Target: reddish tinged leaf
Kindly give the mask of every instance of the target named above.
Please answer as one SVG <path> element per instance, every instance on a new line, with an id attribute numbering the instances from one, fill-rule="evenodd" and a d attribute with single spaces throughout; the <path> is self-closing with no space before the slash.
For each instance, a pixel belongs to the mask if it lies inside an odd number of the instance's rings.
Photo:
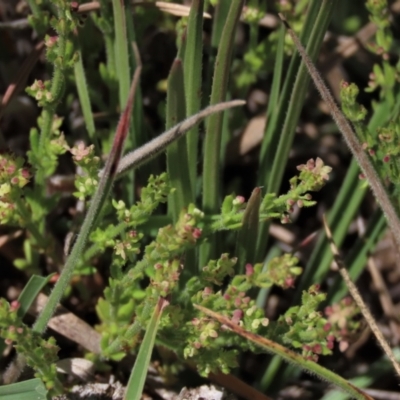
<path id="1" fill-rule="evenodd" d="M 136 88 L 138 84 L 141 71 L 141 65 L 135 71 L 130 90 L 126 106 L 124 111 L 121 116 L 120 120 L 117 127 L 116 133 L 110 155 L 104 170 L 105 174 L 107 174 L 107 167 L 109 167 L 109 173 L 110 177 L 114 178 L 118 167 L 119 161 L 123 152 L 123 148 L 129 129 L 133 106 Z"/>

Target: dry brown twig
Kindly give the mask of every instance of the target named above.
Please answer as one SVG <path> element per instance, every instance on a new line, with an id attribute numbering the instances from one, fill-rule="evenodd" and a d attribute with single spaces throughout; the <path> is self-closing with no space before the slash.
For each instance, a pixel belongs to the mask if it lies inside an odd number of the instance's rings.
<path id="1" fill-rule="evenodd" d="M 378 295 L 381 306 L 385 314 L 389 321 L 389 326 L 393 337 L 392 344 L 399 342 L 400 338 L 400 326 L 396 311 L 387 287 L 381 273 L 376 264 L 375 259 L 372 255 L 368 257 L 367 266 L 373 282 L 376 291 Z M 358 223 L 361 236 L 364 235 L 366 230 L 365 223 L 360 217 Z"/>
<path id="2" fill-rule="evenodd" d="M 400 376 L 400 366 L 396 359 L 392 350 L 380 331 L 374 318 L 362 298 L 357 288 L 351 279 L 343 261 L 340 255 L 337 247 L 333 239 L 331 231 L 324 215 L 323 217 L 323 221 L 327 237 L 330 242 L 332 252 L 340 273 L 352 297 L 359 308 L 367 323 L 379 343 L 390 360 L 397 374 Z"/>

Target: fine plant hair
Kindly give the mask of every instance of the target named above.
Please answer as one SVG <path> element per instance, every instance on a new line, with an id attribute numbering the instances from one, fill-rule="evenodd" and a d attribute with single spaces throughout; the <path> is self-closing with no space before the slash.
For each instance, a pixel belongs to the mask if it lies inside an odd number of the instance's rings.
<path id="1" fill-rule="evenodd" d="M 279 15 L 302 58 L 312 78 L 315 85 L 324 101 L 328 104 L 329 110 L 351 151 L 358 163 L 369 183 L 373 192 L 385 215 L 388 224 L 393 233 L 396 244 L 400 249 L 400 222 L 399 217 L 390 199 L 387 191 L 359 141 L 351 125 L 339 108 L 315 66 L 307 54 L 305 49 L 299 39 L 291 28 L 283 15 Z"/>
<path id="2" fill-rule="evenodd" d="M 379 329 L 375 320 L 361 296 L 356 286 L 353 282 L 340 255 L 337 247 L 332 236 L 332 234 L 324 214 L 323 221 L 325 230 L 327 237 L 330 242 L 332 252 L 340 273 L 350 293 L 365 319 L 374 335 L 391 362 L 397 374 L 400 376 L 400 365 L 396 360 L 392 350 Z"/>

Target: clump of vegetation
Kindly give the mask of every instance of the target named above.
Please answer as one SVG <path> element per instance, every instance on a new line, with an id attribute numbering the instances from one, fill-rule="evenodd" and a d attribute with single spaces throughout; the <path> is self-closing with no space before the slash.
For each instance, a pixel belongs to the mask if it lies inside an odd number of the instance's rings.
<path id="1" fill-rule="evenodd" d="M 321 356 L 332 355 L 337 341 L 343 350 L 360 326 L 358 305 L 365 316 L 365 307 L 350 288 L 357 307 L 345 296 L 346 289 L 336 277 L 326 281 L 333 255 L 328 245 L 341 244 L 369 185 L 359 182 L 357 162 L 352 162 L 327 219 L 334 232 L 321 233 L 308 260 L 293 248 L 285 252 L 271 242 L 270 228 L 274 222 L 289 228 L 305 207 L 314 210 L 336 172 L 319 152 L 298 162 L 289 180 L 283 177 L 310 79 L 297 54 L 295 31 L 307 45 L 307 53 L 300 51 L 335 118 L 386 216 L 399 243 L 397 113 L 398 65 L 389 60 L 394 44 L 386 1 L 366 1 L 369 18 L 378 28 L 374 43 L 367 48 L 377 56 L 366 92 L 380 92 L 371 107 L 370 124 L 364 126 L 369 110 L 358 102 L 359 89 L 355 84 L 341 83 L 342 108 L 353 129 L 328 96 L 313 66 L 338 1 L 274 1 L 271 31 L 261 31 L 266 1 L 215 1 L 193 0 L 190 7 L 162 2 L 139 4 L 114 0 L 80 4 L 63 0 L 38 2 L 29 0 L 28 25 L 38 34 L 51 73 L 44 72 L 24 89 L 41 112 L 29 134 L 29 149 L 24 156 L 8 148 L 8 135 L 0 138 L 0 221 L 7 231 L 23 230 L 22 255 L 12 261 L 28 280 L 18 299 L 0 299 L 0 335 L 3 349 L 12 346 L 17 352 L 4 374 L 0 397 L 26 392 L 29 398 L 49 398 L 68 391 L 71 383 L 60 376 L 57 340 L 45 333 L 61 301 L 76 298 L 96 314 L 96 321 L 84 329 L 98 342 L 84 355 L 98 371 L 111 370 L 109 362 L 136 355 L 124 398 L 140 400 L 153 348 L 159 349 L 159 371 L 166 379 L 189 364 L 205 377 L 234 373 L 247 353 L 269 352 L 273 355 L 253 383 L 263 392 L 276 391 L 288 384 L 289 368 L 275 387 L 279 360 L 285 360 L 341 388 L 357 399 L 370 399 L 369 395 L 337 374 L 331 364 L 320 365 Z M 250 87 L 267 78 L 271 85 L 257 166 L 250 193 L 236 176 L 227 184 L 222 180 L 225 154 L 233 130 L 245 125 L 244 100 L 226 100 L 246 97 Z M 161 22 L 164 29 L 175 33 L 176 51 L 166 77 L 154 79 L 156 67 L 139 53 L 153 26 Z M 333 251 L 341 273 L 348 268 L 353 279 L 359 276 L 386 223 L 379 208 L 369 224 L 367 241 L 360 238 L 354 254 L 343 263 L 337 250 Z M 165 132 L 153 136 L 144 105 L 156 93 L 160 100 L 150 105 L 165 126 Z M 24 318 L 40 291 L 47 290 L 47 300 L 32 326 Z M 267 301 L 272 292 L 291 302 L 273 317 L 267 317 Z M 209 45 L 203 44 L 203 28 L 209 15 L 204 11 L 213 11 Z M 66 183 L 68 174 L 73 175 L 73 188 L 50 190 L 55 180 Z M 34 370 L 35 379 L 15 383 L 27 364 Z M 17 75 L 22 86 L 34 64 L 30 64 Z M 246 26 L 246 42 L 237 44 L 236 32 Z M 100 285 L 86 287 L 90 279 L 100 279 Z M 7 107 L 11 92 L 3 98 L 3 111 Z M 79 104 L 79 117 L 68 110 Z M 284 13 L 284 24 L 280 24 L 276 12 Z M 145 84 L 153 76 L 150 90 Z"/>

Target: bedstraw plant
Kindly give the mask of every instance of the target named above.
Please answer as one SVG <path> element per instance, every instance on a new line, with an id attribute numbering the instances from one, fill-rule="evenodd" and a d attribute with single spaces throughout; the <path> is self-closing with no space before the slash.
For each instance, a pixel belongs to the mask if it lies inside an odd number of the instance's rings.
<path id="1" fill-rule="evenodd" d="M 116 0 L 80 4 L 64 0 L 38 2 L 30 0 L 29 24 L 43 41 L 47 64 L 52 68 L 48 79 L 29 82 L 26 93 L 34 99 L 41 111 L 36 124 L 29 133 L 29 150 L 24 157 L 7 150 L 0 154 L 0 223 L 10 229 L 24 229 L 24 257 L 14 262 L 30 279 L 17 301 L 0 300 L 0 335 L 4 340 L 2 347 L 13 346 L 17 352 L 4 374 L 0 400 L 13 393 L 44 399 L 69 391 L 57 371 L 57 342 L 45 332 L 58 304 L 76 291 L 81 299 L 92 295 L 81 283 L 106 265 L 107 282 L 96 302 L 101 354 L 86 355 L 100 365 L 112 360 L 117 363 L 130 354 L 137 355 L 124 398 L 140 400 L 153 348 L 174 352 L 177 365 L 193 365 L 203 377 L 229 374 L 239 366 L 245 351 L 272 353 L 257 385 L 261 393 L 279 389 L 272 386 L 281 359 L 334 384 L 356 399 L 372 399 L 367 393 L 318 363 L 321 356 L 331 355 L 336 341 L 347 341 L 347 332 L 358 329 L 357 309 L 341 298 L 345 293 L 339 283 L 330 286 L 338 291 L 325 293 L 320 289 L 333 256 L 322 232 L 305 267 L 294 252 L 269 255 L 269 229 L 273 221 L 290 226 L 294 210 L 316 206 L 313 193 L 324 190 L 333 170 L 318 155 L 299 164 L 286 192 L 279 195 L 285 167 L 310 79 L 292 43 L 297 41 L 289 23 L 308 47 L 302 54 L 315 78 L 312 61 L 316 59 L 337 0 L 276 2 L 274 10 L 286 14 L 283 19 L 292 36 L 286 36 L 283 24 L 259 43 L 259 24 L 264 16 L 263 1 L 223 0 L 215 1 L 193 0 L 190 7 L 160 2 L 146 4 Z M 394 41 L 388 23 L 386 1 L 365 1 L 370 17 L 379 30 L 370 49 L 383 59 L 374 68 L 369 88 L 380 92 L 368 129 L 364 125 L 367 112 L 356 100 L 359 88 L 352 84 L 342 83 L 342 110 L 355 129 L 355 139 L 347 140 L 373 190 L 377 188 L 387 197 L 376 195 L 394 233 L 399 225 L 397 141 L 400 131 L 396 119 L 398 65 L 387 62 Z M 260 149 L 258 185 L 246 200 L 240 192 L 227 194 L 221 179 L 225 148 L 235 124 L 243 125 L 245 100 L 226 100 L 246 96 L 247 87 L 274 70 L 265 130 Z M 163 14 L 165 26 L 173 27 L 176 21 L 168 12 L 185 16 L 176 25 L 176 54 L 166 81 L 158 84 L 166 89 L 166 103 L 159 111 L 165 118 L 165 133 L 151 137 L 144 112 L 141 79 L 148 66 L 140 60 L 140 49 L 146 30 Z M 340 245 L 367 188 L 358 186 L 358 166 L 353 163 L 333 209 L 327 219 L 333 231 L 329 238 Z M 61 193 L 48 194 L 48 186 L 62 162 L 75 172 L 74 189 L 68 196 L 75 199 L 75 212 L 58 227 L 51 225 L 51 216 L 61 206 Z M 296 288 L 296 302 L 274 320 L 265 317 L 264 307 L 272 286 L 284 290 Z M 353 279 L 361 273 L 361 264 L 383 230 L 383 216 L 378 212 L 378 228 L 348 265 Z M 47 303 L 31 327 L 22 319 L 36 296 L 52 280 Z M 85 128 L 84 135 L 78 136 L 65 121 L 72 98 L 79 100 Z M 241 23 L 249 27 L 248 47 L 242 59 L 237 56 L 234 37 Z M 203 22 L 212 9 L 212 30 L 209 47 L 203 45 Z M 27 365 L 34 370 L 36 380 L 15 383 Z M 346 198 L 349 213 L 339 220 L 335 214 Z M 108 115 L 107 126 L 97 123 L 93 109 Z M 350 125 L 338 109 L 339 125 Z M 97 53 L 104 50 L 104 60 L 98 65 Z M 23 68 L 18 80 L 23 81 L 29 73 Z M 352 312 L 335 319 L 344 307 Z M 333 100 L 327 99 L 331 109 L 336 107 Z M 288 71 L 283 67 L 290 56 Z M 367 168 L 374 171 L 372 181 Z M 44 270 L 46 278 L 36 276 Z"/>

